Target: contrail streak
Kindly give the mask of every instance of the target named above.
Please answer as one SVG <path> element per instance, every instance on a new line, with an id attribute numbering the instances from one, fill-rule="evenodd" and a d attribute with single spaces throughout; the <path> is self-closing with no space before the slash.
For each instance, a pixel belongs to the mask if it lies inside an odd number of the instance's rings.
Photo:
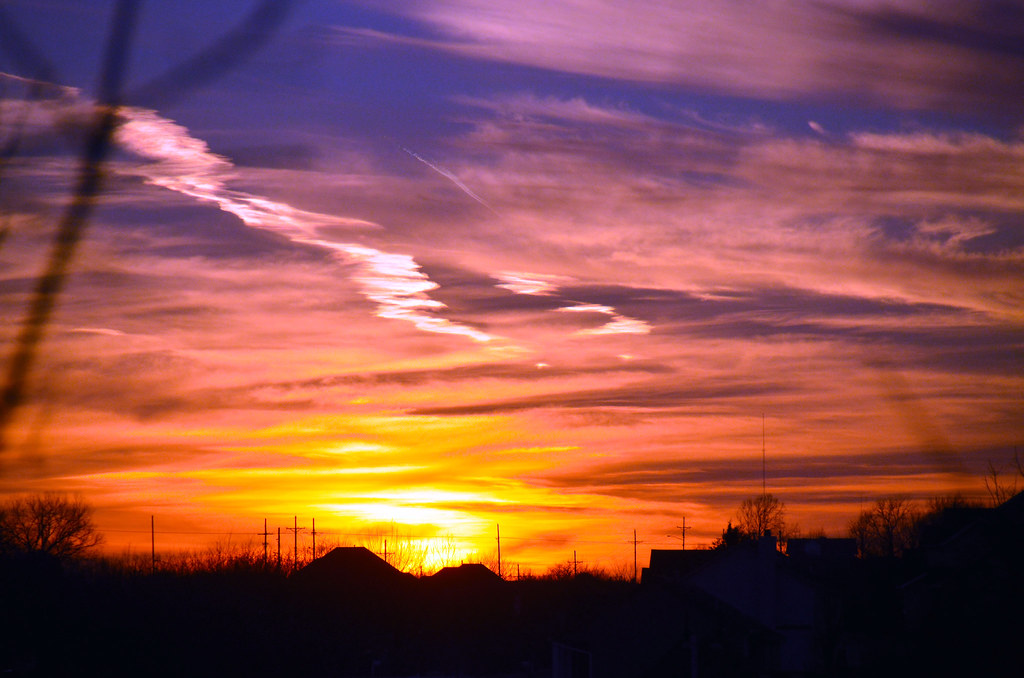
<path id="1" fill-rule="evenodd" d="M 493 213 L 497 215 L 497 212 L 484 200 L 467 186 L 452 173 L 433 164 L 416 153 L 403 146 L 401 149 L 433 170 L 451 181 L 463 192 Z"/>
<path id="2" fill-rule="evenodd" d="M 438 316 L 445 305 L 428 295 L 440 286 L 429 278 L 412 256 L 386 252 L 355 243 L 338 242 L 322 235 L 324 229 L 379 227 L 371 222 L 305 211 L 255 194 L 231 189 L 228 184 L 235 166 L 227 159 L 212 153 L 205 142 L 195 137 L 184 127 L 151 111 L 128 107 L 121 112 L 125 120 L 118 130 L 118 142 L 121 147 L 150 161 L 127 171 L 145 178 L 148 183 L 215 205 L 220 209 L 237 217 L 248 226 L 278 233 L 294 243 L 322 248 L 335 253 L 342 261 L 358 264 L 359 270 L 353 277 L 363 295 L 376 304 L 378 317 L 406 320 L 423 331 L 466 336 L 480 342 L 490 342 L 494 337 L 472 327 Z"/>

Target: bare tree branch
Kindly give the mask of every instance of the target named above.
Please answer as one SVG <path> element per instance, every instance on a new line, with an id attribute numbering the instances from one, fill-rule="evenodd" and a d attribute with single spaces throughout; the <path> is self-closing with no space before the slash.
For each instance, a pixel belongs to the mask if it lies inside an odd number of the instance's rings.
<path id="1" fill-rule="evenodd" d="M 7 550 L 26 553 L 42 553 L 60 558 L 77 557 L 101 543 L 102 539 L 92 520 L 92 508 L 79 497 L 70 498 L 60 494 L 44 494 L 14 499 L 0 506 L 0 552 Z"/>
<path id="2" fill-rule="evenodd" d="M 782 537 L 785 531 L 785 504 L 769 492 L 755 497 L 745 499 L 740 506 L 737 527 L 742 534 L 749 538 L 758 538 L 771 533 L 778 537 Z"/>
<path id="3" fill-rule="evenodd" d="M 918 513 L 907 499 L 897 496 L 879 498 L 873 507 L 864 511 L 850 524 L 850 535 L 857 540 L 858 549 L 862 556 L 899 557 L 916 545 L 916 527 L 919 517 Z"/>

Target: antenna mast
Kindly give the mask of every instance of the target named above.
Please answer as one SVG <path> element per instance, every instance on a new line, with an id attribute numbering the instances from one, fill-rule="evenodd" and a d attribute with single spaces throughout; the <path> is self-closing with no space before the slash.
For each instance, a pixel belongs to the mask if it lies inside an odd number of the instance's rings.
<path id="1" fill-rule="evenodd" d="M 765 414 L 762 412 L 762 495 L 766 495 L 766 461 L 765 428 Z"/>

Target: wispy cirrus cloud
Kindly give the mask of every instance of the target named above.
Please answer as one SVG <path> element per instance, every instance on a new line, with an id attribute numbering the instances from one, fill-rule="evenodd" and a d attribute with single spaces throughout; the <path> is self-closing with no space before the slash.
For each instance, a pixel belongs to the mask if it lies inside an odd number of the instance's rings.
<path id="1" fill-rule="evenodd" d="M 594 313 L 611 317 L 609 321 L 597 328 L 579 330 L 580 334 L 598 335 L 603 334 L 647 334 L 651 329 L 650 324 L 641 320 L 627 317 L 617 313 L 613 307 L 601 304 L 583 303 L 574 302 L 567 306 L 560 306 L 554 310 L 561 312 L 580 313 Z M 555 294 L 558 290 L 556 282 L 569 283 L 573 279 L 566 276 L 557 276 L 538 274 L 521 274 L 504 273 L 493 276 L 502 282 L 497 286 L 518 294 L 547 296 Z"/>
<path id="2" fill-rule="evenodd" d="M 212 153 L 206 143 L 189 135 L 186 129 L 150 111 L 129 109 L 122 113 L 127 120 L 118 128 L 116 137 L 119 144 L 132 152 L 153 162 L 135 167 L 133 171 L 155 185 L 216 205 L 221 209 L 235 215 L 248 226 L 273 231 L 299 244 L 321 248 L 336 253 L 347 262 L 355 263 L 360 271 L 354 278 L 366 296 L 377 304 L 381 317 L 405 320 L 424 331 L 465 336 L 478 341 L 488 341 L 493 338 L 484 332 L 445 319 L 436 315 L 445 305 L 430 298 L 428 293 L 437 288 L 411 256 L 389 253 L 367 246 L 330 240 L 322 235 L 323 230 L 380 228 L 371 222 L 304 211 L 281 202 L 226 187 L 233 166 L 227 159 Z"/>
<path id="3" fill-rule="evenodd" d="M 572 281 L 572 277 L 564 276 L 510 272 L 500 272 L 493 277 L 500 281 L 497 286 L 508 290 L 516 294 L 531 295 L 547 295 L 552 294 L 558 289 L 559 285 Z"/>
<path id="4" fill-rule="evenodd" d="M 1019 74 L 1024 58 L 1021 48 L 1021 11 L 1004 2 L 948 3 L 940 7 L 917 0 L 867 4 L 853 0 L 832 0 L 808 6 L 774 2 L 754 5 L 715 2 L 653 3 L 640 12 L 627 0 L 591 0 L 571 3 L 530 0 L 511 8 L 480 0 L 434 0 L 400 7 L 380 2 L 380 9 L 416 19 L 442 37 L 376 33 L 348 28 L 344 33 L 444 50 L 457 54 L 591 76 L 688 87 L 735 95 L 773 98 L 860 98 L 875 104 L 905 108 L 936 106 L 961 111 L 980 106 L 996 114 L 1005 105 L 1017 105 L 1022 92 Z M 991 74 L 991 78 L 974 78 L 979 71 Z"/>
<path id="5" fill-rule="evenodd" d="M 597 328 L 581 330 L 581 333 L 597 335 L 606 334 L 647 334 L 652 330 L 649 323 L 622 315 L 616 312 L 613 307 L 599 304 L 575 304 L 570 306 L 560 307 L 558 311 L 574 313 L 594 313 L 610 317 L 609 321 Z"/>
<path id="6" fill-rule="evenodd" d="M 662 119 L 637 127 L 628 111 L 610 110 L 605 124 L 588 129 L 588 141 L 581 144 L 573 114 L 561 118 L 557 106 L 536 114 L 541 105 L 528 99 L 519 110 L 509 98 L 500 112 L 481 120 L 463 143 L 495 150 L 491 165 L 477 178 L 493 183 L 488 194 L 518 221 L 518 239 L 527 232 L 544 244 L 535 254 L 573 252 L 574 276 L 601 280 L 623 275 L 650 287 L 696 291 L 774 285 L 916 303 L 951 304 L 998 315 L 1016 316 L 1021 303 L 1012 271 L 1024 258 L 1024 244 L 1006 216 L 1022 209 L 1024 145 L 986 135 L 942 132 L 857 133 L 829 138 L 702 131 L 681 120 Z M 584 213 L 586 227 L 550 228 L 551 223 L 579 224 Z M 549 269 L 533 268 L 549 275 L 558 271 L 553 262 Z M 978 284 L 963 285 L 966 276 Z"/>
<path id="7" fill-rule="evenodd" d="M 746 458 L 633 460 L 593 466 L 586 473 L 555 471 L 546 474 L 541 481 L 548 485 L 577 491 L 586 490 L 633 496 L 646 492 L 659 493 L 673 487 L 686 486 L 691 493 L 702 487 L 717 487 L 723 484 L 735 484 L 739 486 L 730 501 L 741 498 L 745 490 L 741 486 L 757 483 L 762 479 L 762 466 L 751 456 Z M 937 454 L 941 462 L 958 472 L 974 474 L 984 474 L 984 464 L 977 455 L 964 455 L 968 459 L 974 459 L 972 466 L 968 471 L 959 455 L 913 449 L 889 450 L 886 455 L 887 463 L 879 466 L 876 454 L 832 454 L 773 457 L 770 470 L 771 483 L 777 488 L 810 488 L 824 484 L 842 484 L 856 498 L 857 489 L 877 479 L 906 478 L 916 475 L 929 476 L 933 473 Z"/>
<path id="8" fill-rule="evenodd" d="M 744 383 L 692 386 L 680 386 L 662 381 L 632 384 L 626 386 L 561 393 L 551 393 L 543 395 L 500 402 L 421 408 L 418 413 L 430 415 L 473 414 L 487 414 L 513 412 L 522 410 L 559 408 L 574 409 L 596 408 L 650 410 L 681 408 L 698 403 L 708 403 L 713 400 L 749 399 L 784 390 L 780 384 Z"/>

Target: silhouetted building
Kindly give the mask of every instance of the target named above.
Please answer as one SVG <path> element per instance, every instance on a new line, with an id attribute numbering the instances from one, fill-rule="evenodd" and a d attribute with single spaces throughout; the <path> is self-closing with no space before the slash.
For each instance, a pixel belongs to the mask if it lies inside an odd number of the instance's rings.
<path id="1" fill-rule="evenodd" d="M 857 557 L 857 539 L 847 538 L 814 537 L 816 538 L 789 538 L 786 542 L 786 553 L 792 561 L 810 564 L 821 564 L 825 566 L 848 564 Z"/>
<path id="2" fill-rule="evenodd" d="M 656 580 L 664 582 L 680 581 L 693 571 L 718 556 L 718 551 L 703 549 L 692 550 L 674 549 L 652 549 L 650 556 L 650 566 L 641 569 L 641 581 L 646 584 L 653 584 Z"/>
<path id="3" fill-rule="evenodd" d="M 1024 604 L 1024 492 L 1020 494 L 992 509 L 953 510 L 939 516 L 932 527 L 932 534 L 949 535 L 940 541 L 923 544 L 919 554 L 921 571 L 900 588 L 906 631 L 903 643 L 906 665 L 933 675 L 1021 676 L 1020 642 L 1024 637 L 1024 619 L 1020 613 Z"/>
<path id="4" fill-rule="evenodd" d="M 505 582 L 498 575 L 482 564 L 473 563 L 446 567 L 438 571 L 426 579 L 427 584 L 433 588 L 452 588 L 464 591 L 472 591 L 491 592 L 502 588 Z"/>
<path id="5" fill-rule="evenodd" d="M 400 580 L 409 581 L 415 579 L 410 575 L 399 571 L 371 551 L 363 547 L 338 547 L 309 563 L 293 576 L 293 581 L 313 581 L 330 586 L 343 582 L 358 582 L 360 586 L 372 586 L 376 582 L 392 583 Z"/>
<path id="6" fill-rule="evenodd" d="M 789 676 L 832 675 L 838 665 L 848 666 L 845 638 L 840 632 L 842 584 L 851 573 L 856 547 L 852 540 L 811 539 L 791 540 L 792 556 L 778 551 L 776 538 L 769 536 L 718 550 L 652 550 L 650 566 L 644 569 L 641 587 L 627 604 L 590 624 L 585 631 L 574 637 L 560 638 L 553 653 L 554 678 L 574 678 L 585 664 L 590 678 L 638 678 L 668 675 L 688 677 L 758 675 Z"/>
<path id="7" fill-rule="evenodd" d="M 819 589 L 814 582 L 790 566 L 787 556 L 778 552 L 776 538 L 769 536 L 721 551 L 719 556 L 688 575 L 686 581 L 692 586 L 723 602 L 777 634 L 778 643 L 767 667 L 774 671 L 789 674 L 813 672 L 822 669 L 824 662 L 816 645 L 815 628 L 820 625 L 819 614 L 822 603 Z"/>

